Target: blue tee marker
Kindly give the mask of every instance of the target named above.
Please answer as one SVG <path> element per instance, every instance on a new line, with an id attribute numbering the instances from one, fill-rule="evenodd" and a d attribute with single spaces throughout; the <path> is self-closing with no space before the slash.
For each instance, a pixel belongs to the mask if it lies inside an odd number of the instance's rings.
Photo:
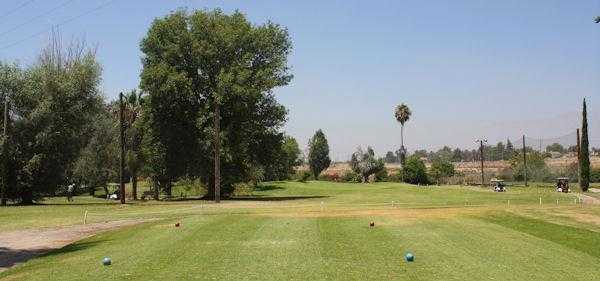
<path id="1" fill-rule="evenodd" d="M 414 260 L 414 256 L 413 254 L 409 252 L 409 254 L 408 252 L 405 256 L 405 260 L 408 262 L 413 262 Z"/>

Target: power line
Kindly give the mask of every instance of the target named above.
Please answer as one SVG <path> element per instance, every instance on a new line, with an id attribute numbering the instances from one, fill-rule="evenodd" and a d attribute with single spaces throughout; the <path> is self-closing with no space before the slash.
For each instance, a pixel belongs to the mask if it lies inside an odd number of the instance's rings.
<path id="1" fill-rule="evenodd" d="M 30 18 L 30 19 L 19 24 L 15 26 L 14 27 L 0 33 L 0 37 L 1 36 L 5 35 L 22 27 L 40 18 L 50 14 L 55 11 L 64 7 L 74 1 L 75 0 L 68 0 L 57 6 L 34 17 Z"/>
<path id="2" fill-rule="evenodd" d="M 17 45 L 23 42 L 40 35 L 47 32 L 52 29 L 52 28 L 61 26 L 78 19 L 82 17 L 97 11 L 107 6 L 113 2 L 114 2 L 114 0 L 110 0 L 94 8 L 72 17 L 62 21 L 57 24 L 51 26 L 24 38 L 10 44 L 0 47 L 0 51 Z"/>
<path id="3" fill-rule="evenodd" d="M 16 12 L 22 8 L 23 8 L 31 3 L 35 1 L 36 0 L 30 0 L 25 2 L 11 10 L 1 15 L 0 16 L 0 21 L 4 18 Z"/>

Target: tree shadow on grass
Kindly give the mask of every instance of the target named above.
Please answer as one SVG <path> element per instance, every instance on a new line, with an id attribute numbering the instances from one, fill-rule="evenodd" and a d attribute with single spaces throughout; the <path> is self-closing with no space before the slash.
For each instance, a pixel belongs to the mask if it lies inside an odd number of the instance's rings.
<path id="1" fill-rule="evenodd" d="M 58 249 L 48 248 L 24 249 L 16 249 L 5 247 L 0 247 L 0 271 L 10 268 L 16 265 L 27 261 L 33 258 L 39 257 L 43 257 L 52 256 L 74 252 L 87 249 L 105 241 L 106 240 L 96 241 L 74 243 Z"/>
<path id="2" fill-rule="evenodd" d="M 29 206 L 98 206 L 111 205 L 115 205 L 119 204 L 119 201 L 108 201 L 106 202 L 91 202 L 71 203 L 37 203 Z M 129 203 L 131 202 L 126 202 Z"/>
<path id="3" fill-rule="evenodd" d="M 275 185 L 259 185 L 253 190 L 258 191 L 266 191 L 277 190 L 281 190 L 285 188 Z"/>
<path id="4" fill-rule="evenodd" d="M 233 197 L 228 200 L 239 201 L 286 201 L 297 200 L 310 199 L 327 198 L 330 196 L 259 196 L 253 195 L 255 196 L 239 197 Z"/>

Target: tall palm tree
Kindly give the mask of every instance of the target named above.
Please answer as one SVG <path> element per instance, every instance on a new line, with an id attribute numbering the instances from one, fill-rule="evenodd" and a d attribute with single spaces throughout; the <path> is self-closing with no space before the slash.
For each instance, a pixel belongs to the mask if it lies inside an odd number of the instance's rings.
<path id="1" fill-rule="evenodd" d="M 132 184 L 132 196 L 135 201 L 137 198 L 137 177 L 142 165 L 141 144 L 142 133 L 136 123 L 141 118 L 143 101 L 142 93 L 137 92 L 136 90 L 133 90 L 128 93 L 124 94 L 123 101 L 124 105 L 123 114 L 123 126 L 125 127 L 126 137 L 125 145 L 126 149 L 126 153 L 125 160 L 127 168 L 131 174 Z M 118 117 L 118 113 L 113 113 L 117 115 Z"/>
<path id="2" fill-rule="evenodd" d="M 395 117 L 397 121 L 401 124 L 401 140 L 400 157 L 400 161 L 402 165 L 404 165 L 406 150 L 404 146 L 403 134 L 404 124 L 409 120 L 412 113 L 411 113 L 410 109 L 406 104 L 402 103 L 395 108 Z"/>

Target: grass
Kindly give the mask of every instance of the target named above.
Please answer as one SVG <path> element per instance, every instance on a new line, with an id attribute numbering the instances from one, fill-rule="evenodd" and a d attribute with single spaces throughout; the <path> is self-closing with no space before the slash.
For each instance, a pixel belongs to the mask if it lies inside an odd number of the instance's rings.
<path id="1" fill-rule="evenodd" d="M 364 184 L 275 182 L 267 184 L 254 191 L 251 199 L 225 201 L 221 206 L 202 201 L 152 202 L 130 204 L 124 207 L 93 198 L 76 198 L 77 205 L 64 204 L 62 199 L 47 200 L 48 205 L 5 208 L 0 216 L 0 231 L 44 226 L 77 224 L 81 219 L 82 211 L 87 210 L 95 221 L 98 214 L 105 214 L 105 219 L 146 216 L 163 218 L 160 220 L 99 234 L 43 256 L 0 274 L 0 279 L 14 280 L 301 280 L 595 280 L 599 276 L 600 208 L 596 206 L 581 206 L 573 203 L 574 194 L 558 194 L 549 189 L 514 188 L 505 193 L 494 193 L 487 189 L 468 187 L 420 187 L 391 183 Z M 403 261 L 404 253 L 411 251 L 416 257 L 414 264 Z M 100 264 L 104 256 L 112 257 L 113 265 L 106 267 Z M 376 228 L 368 228 L 368 221 L 375 221 Z M 179 229 L 172 226 L 177 220 L 183 224 Z"/>

